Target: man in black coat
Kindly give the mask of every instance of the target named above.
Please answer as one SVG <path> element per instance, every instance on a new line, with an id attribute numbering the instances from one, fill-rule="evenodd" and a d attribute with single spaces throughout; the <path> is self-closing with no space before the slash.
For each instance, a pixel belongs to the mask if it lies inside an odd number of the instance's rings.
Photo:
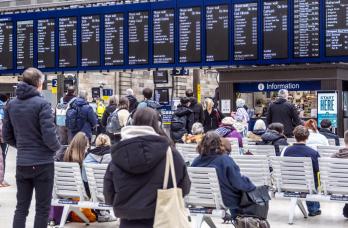
<path id="1" fill-rule="evenodd" d="M 336 134 L 331 131 L 332 122 L 328 119 L 323 119 L 320 123 L 321 129 L 320 127 L 319 133 L 323 135 L 328 139 L 334 139 L 335 141 L 335 145 L 338 146 L 340 145 L 339 138 Z"/>
<path id="2" fill-rule="evenodd" d="M 50 209 L 54 177 L 54 153 L 60 149 L 60 144 L 57 137 L 51 106 L 40 94 L 44 80 L 44 75 L 38 70 L 34 68 L 29 68 L 23 72 L 23 82 L 18 84 L 16 92 L 16 98 L 9 102 L 5 110 L 3 130 L 3 137 L 5 142 L 17 149 L 17 163 L 16 172 L 17 194 L 17 205 L 14 217 L 13 227 L 25 227 L 26 219 L 28 214 L 34 188 L 35 189 L 36 203 L 36 212 L 34 225 L 29 227 L 41 228 L 47 227 L 49 210 Z"/>
<path id="3" fill-rule="evenodd" d="M 186 98 L 187 96 L 190 100 L 190 105 L 189 107 L 192 111 L 194 115 L 194 123 L 199 122 L 203 124 L 204 124 L 204 113 L 203 106 L 199 103 L 198 103 L 196 98 L 195 98 L 192 90 L 191 89 L 187 89 L 189 90 L 186 90 Z"/>
<path id="4" fill-rule="evenodd" d="M 301 121 L 298 114 L 296 107 L 292 104 L 288 102 L 288 91 L 284 89 L 280 89 L 282 90 L 279 90 L 278 97 L 276 101 L 270 104 L 270 105 L 267 112 L 267 120 L 266 118 L 267 125 L 271 124 L 276 122 L 281 123 L 284 125 L 284 132 L 285 136 L 290 137 L 294 136 L 293 135 L 293 131 L 296 126 L 301 125 Z"/>
<path id="5" fill-rule="evenodd" d="M 129 101 L 129 111 L 130 113 L 134 112 L 137 108 L 138 104 L 137 98 L 134 95 L 134 93 L 132 89 L 130 88 L 126 90 L 126 94 L 127 94 L 126 96 Z"/>

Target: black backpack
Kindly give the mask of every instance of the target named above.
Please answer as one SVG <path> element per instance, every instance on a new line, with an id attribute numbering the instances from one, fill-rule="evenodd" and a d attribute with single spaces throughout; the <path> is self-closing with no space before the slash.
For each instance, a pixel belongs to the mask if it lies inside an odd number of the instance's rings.
<path id="1" fill-rule="evenodd" d="M 66 122 L 66 127 L 73 132 L 78 132 L 83 128 L 86 118 L 83 114 L 81 108 L 82 110 L 82 107 L 75 105 L 74 105 L 68 109 L 66 113 L 66 117 L 65 124 Z"/>

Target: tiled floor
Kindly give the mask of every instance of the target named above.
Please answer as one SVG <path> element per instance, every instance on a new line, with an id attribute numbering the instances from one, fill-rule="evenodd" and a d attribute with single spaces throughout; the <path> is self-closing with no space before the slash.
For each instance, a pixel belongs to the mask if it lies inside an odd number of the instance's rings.
<path id="1" fill-rule="evenodd" d="M 272 200 L 270 205 L 269 220 L 272 228 L 348 228 L 348 219 L 344 219 L 342 212 L 343 204 L 333 203 L 322 203 L 322 215 L 314 218 L 304 219 L 299 210 L 296 211 L 294 224 L 291 226 L 287 224 L 288 218 L 289 201 L 281 200 Z M 8 165 L 7 168 L 6 178 L 11 185 L 11 187 L 5 188 L 0 188 L 0 228 L 11 228 L 13 214 L 16 202 L 15 196 L 16 192 L 15 181 L 15 150 L 10 150 L 7 160 Z M 115 223 L 95 223 L 90 225 L 91 228 L 112 228 L 110 227 L 116 228 L 118 223 L 114 222 Z M 27 226 L 29 228 L 33 227 L 33 219 L 35 211 L 34 203 L 33 203 L 28 217 Z M 230 224 L 222 224 L 220 218 L 215 221 L 217 227 L 221 228 L 234 227 Z M 77 228 L 86 226 L 83 224 L 79 224 L 75 223 L 73 224 L 67 224 L 66 227 Z M 204 228 L 209 227 L 204 225 Z"/>

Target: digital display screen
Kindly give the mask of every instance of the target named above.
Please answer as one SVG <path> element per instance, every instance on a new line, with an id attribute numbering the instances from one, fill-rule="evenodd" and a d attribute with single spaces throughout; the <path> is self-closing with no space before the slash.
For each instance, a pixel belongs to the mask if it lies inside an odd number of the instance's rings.
<path id="1" fill-rule="evenodd" d="M 0 70 L 4 70 L 13 69 L 13 23 L 9 21 L 5 21 L 7 22 L 0 22 Z"/>
<path id="2" fill-rule="evenodd" d="M 153 71 L 153 75 L 154 81 L 155 84 L 162 83 L 168 83 L 168 71 Z"/>
<path id="3" fill-rule="evenodd" d="M 59 67 L 76 67 L 77 65 L 77 18 L 75 17 L 66 17 L 64 18 L 59 18 Z"/>
<path id="4" fill-rule="evenodd" d="M 206 62 L 221 61 L 227 61 L 229 58 L 229 9 L 228 5 L 219 5 L 215 6 L 207 6 L 206 9 Z"/>
<path id="5" fill-rule="evenodd" d="M 165 88 L 166 89 L 155 89 L 154 92 L 155 96 L 155 100 L 161 104 L 161 105 L 165 105 L 170 103 L 169 93 L 169 89 Z"/>
<path id="6" fill-rule="evenodd" d="M 192 8 L 183 8 L 179 10 L 179 51 L 180 51 L 179 55 L 179 59 L 180 63 L 201 62 L 201 7 L 194 7 Z"/>
<path id="7" fill-rule="evenodd" d="M 257 27 L 258 21 L 257 16 L 258 7 L 258 3 L 248 3 L 244 4 L 235 4 L 234 7 L 234 60 L 253 60 L 257 59 L 258 55 L 258 25 Z"/>
<path id="8" fill-rule="evenodd" d="M 55 19 L 44 19 L 42 20 L 38 20 L 37 34 L 38 44 L 37 42 L 38 48 L 38 67 L 41 68 L 51 68 L 55 67 Z"/>
<path id="9" fill-rule="evenodd" d="M 153 58 L 154 64 L 174 63 L 174 18 L 174 9 L 168 9 L 166 10 L 159 10 L 153 12 L 153 52 L 154 50 Z"/>
<path id="10" fill-rule="evenodd" d="M 332 57 L 333 56 L 344 56 L 348 55 L 348 0 L 326 0 L 325 4 L 326 10 L 326 56 Z"/>
<path id="11" fill-rule="evenodd" d="M 124 65 L 124 14 L 119 13 L 117 14 L 113 14 L 105 15 L 104 35 L 105 55 L 105 65 L 107 66 Z"/>
<path id="12" fill-rule="evenodd" d="M 96 15 L 92 15 L 94 16 L 85 16 L 81 17 L 81 65 L 85 67 L 92 66 L 99 66 L 100 64 L 100 16 Z"/>
<path id="13" fill-rule="evenodd" d="M 319 5 L 320 5 L 319 0 L 294 0 L 294 17 L 293 21 L 294 25 L 294 58 L 313 57 L 319 57 Z"/>
<path id="14" fill-rule="evenodd" d="M 129 65 L 144 64 L 148 64 L 148 57 L 149 59 L 148 50 L 148 46 L 149 26 L 148 28 L 149 22 L 149 17 L 148 12 L 144 11 L 140 12 L 130 12 L 129 15 L 128 25 L 129 25 L 128 37 Z"/>
<path id="15" fill-rule="evenodd" d="M 34 66 L 33 65 L 33 39 L 34 41 L 33 32 L 33 23 L 32 19 L 27 21 L 18 21 L 17 24 L 17 69 L 23 69 Z"/>
<path id="16" fill-rule="evenodd" d="M 265 60 L 274 59 L 279 59 L 288 58 L 288 4 L 287 0 L 281 0 L 277 1 L 265 1 L 263 4 L 264 7 L 263 12 L 263 56 Z"/>

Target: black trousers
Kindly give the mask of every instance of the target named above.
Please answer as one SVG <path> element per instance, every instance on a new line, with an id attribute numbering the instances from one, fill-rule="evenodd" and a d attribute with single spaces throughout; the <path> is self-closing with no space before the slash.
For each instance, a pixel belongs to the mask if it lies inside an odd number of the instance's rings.
<path id="1" fill-rule="evenodd" d="M 154 220 L 155 219 L 149 219 L 133 220 L 121 219 L 120 226 L 119 228 L 153 228 Z"/>
<path id="2" fill-rule="evenodd" d="M 5 176 L 6 161 L 7 152 L 8 148 L 8 145 L 4 143 L 0 143 L 0 146 L 2 150 L 3 160 L 4 174 Z"/>
<path id="3" fill-rule="evenodd" d="M 54 177 L 54 163 L 50 164 L 31 166 L 17 166 L 16 171 L 17 195 L 17 204 L 15 212 L 13 224 L 13 228 L 25 228 L 26 218 L 29 212 L 29 209 L 34 189 L 35 189 L 36 203 L 36 212 L 35 217 L 34 226 L 30 225 L 30 227 L 39 228 L 47 228 L 48 218 L 51 202 Z"/>

